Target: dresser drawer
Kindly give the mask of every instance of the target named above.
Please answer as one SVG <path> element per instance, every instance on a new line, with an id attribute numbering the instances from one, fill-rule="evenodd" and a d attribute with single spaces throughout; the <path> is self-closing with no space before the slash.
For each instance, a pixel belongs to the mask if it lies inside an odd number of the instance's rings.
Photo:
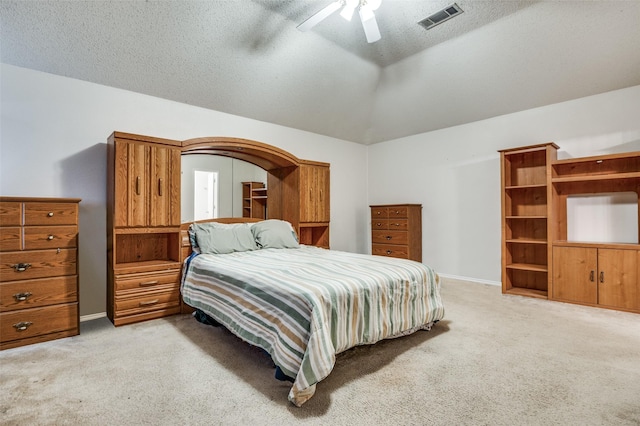
<path id="1" fill-rule="evenodd" d="M 30 226 L 24 228 L 24 250 L 44 249 L 67 248 L 73 248 L 77 247 L 77 238 L 78 230 L 77 226 Z"/>
<path id="2" fill-rule="evenodd" d="M 78 307 L 77 303 L 66 304 L 36 308 L 26 309 L 17 311 L 0 313 L 0 340 L 2 343 L 29 338 L 42 335 L 76 329 L 77 331 L 78 325 Z"/>
<path id="3" fill-rule="evenodd" d="M 18 202 L 0 202 L 0 226 L 18 226 L 22 225 L 22 203 Z"/>
<path id="4" fill-rule="evenodd" d="M 387 230 L 389 221 L 386 219 L 380 219 L 372 218 L 372 230 Z"/>
<path id="5" fill-rule="evenodd" d="M 392 230 L 408 231 L 408 219 L 389 219 L 388 222 L 388 228 L 386 229 Z"/>
<path id="6" fill-rule="evenodd" d="M 22 227 L 0 227 L 0 251 L 17 251 L 22 249 Z"/>
<path id="7" fill-rule="evenodd" d="M 143 294 L 139 294 L 135 296 L 115 296 L 115 316 L 119 317 L 138 314 L 146 312 L 171 308 L 180 306 L 180 294 L 178 286 L 167 291 L 148 292 Z"/>
<path id="8" fill-rule="evenodd" d="M 388 210 L 388 217 L 391 218 L 407 218 L 408 216 L 408 208 L 405 206 L 400 206 L 398 207 L 389 207 Z"/>
<path id="9" fill-rule="evenodd" d="M 371 210 L 371 214 L 372 220 L 376 220 L 379 218 L 385 219 L 388 218 L 388 209 L 386 208 L 380 208 L 372 207 Z"/>
<path id="10" fill-rule="evenodd" d="M 78 222 L 77 218 L 78 214 L 78 205 L 75 203 L 50 203 L 28 202 L 24 204 L 24 225 L 76 225 Z"/>
<path id="11" fill-rule="evenodd" d="M 408 242 L 408 232 L 404 231 L 380 230 L 373 230 L 372 233 L 372 242 L 375 244 L 393 244 L 406 245 Z"/>
<path id="12" fill-rule="evenodd" d="M 378 244 L 374 244 L 372 247 L 372 255 L 386 256 L 400 258 L 408 259 L 409 255 L 407 246 L 382 245 Z"/>
<path id="13" fill-rule="evenodd" d="M 0 283 L 0 312 L 11 311 L 21 309 L 38 307 L 56 304 L 78 302 L 77 281 L 77 276 L 62 277 L 6 282 Z"/>
<path id="14" fill-rule="evenodd" d="M 6 252 L 0 253 L 0 281 L 3 282 L 48 277 L 71 275 L 77 275 L 76 255 L 77 249 L 55 250 L 40 250 L 16 252 Z"/>
<path id="15" fill-rule="evenodd" d="M 181 270 L 176 270 L 172 271 L 165 271 L 161 273 L 136 274 L 115 276 L 115 286 L 116 294 L 132 290 L 152 290 L 169 286 L 179 287 Z"/>

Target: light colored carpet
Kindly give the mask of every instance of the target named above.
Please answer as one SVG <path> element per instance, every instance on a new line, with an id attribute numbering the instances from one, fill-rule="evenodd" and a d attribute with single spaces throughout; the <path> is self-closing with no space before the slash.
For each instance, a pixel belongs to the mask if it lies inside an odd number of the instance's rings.
<path id="1" fill-rule="evenodd" d="M 446 317 L 431 330 L 341 353 L 333 373 L 318 385 L 316 395 L 300 409 L 287 402 L 288 384 L 275 380 L 270 358 L 220 328 L 202 325 L 189 316 L 177 316 L 114 329 L 106 319 L 83 323 L 80 336 L 0 352 L 0 423 L 7 425 L 57 424 L 107 425 L 232 424 L 412 425 L 640 425 L 640 315 L 500 294 L 499 287 L 444 279 L 443 289 Z"/>

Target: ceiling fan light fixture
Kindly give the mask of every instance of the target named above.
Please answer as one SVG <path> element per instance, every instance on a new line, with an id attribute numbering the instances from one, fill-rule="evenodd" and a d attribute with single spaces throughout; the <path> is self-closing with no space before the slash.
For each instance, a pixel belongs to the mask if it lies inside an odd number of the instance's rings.
<path id="1" fill-rule="evenodd" d="M 380 7 L 382 0 L 365 0 L 362 2 L 366 1 L 366 4 L 368 4 L 370 8 L 374 11 L 378 9 Z"/>
<path id="2" fill-rule="evenodd" d="M 361 19 L 363 23 L 368 20 L 375 19 L 375 16 L 372 8 L 366 3 L 359 7 L 359 14 Z"/>
<path id="3" fill-rule="evenodd" d="M 310 17 L 299 25 L 298 24 L 297 29 L 304 32 L 309 30 L 320 22 L 325 19 L 337 10 L 343 5 L 342 1 L 338 0 L 333 2 L 315 14 Z"/>
<path id="4" fill-rule="evenodd" d="M 359 0 L 346 0 L 343 8 L 340 14 L 344 19 L 350 22 L 354 13 L 355 10 L 359 3 Z"/>
<path id="5" fill-rule="evenodd" d="M 373 43 L 381 39 L 381 36 L 373 10 L 372 10 L 364 5 L 359 10 L 359 12 L 366 38 L 368 43 Z"/>

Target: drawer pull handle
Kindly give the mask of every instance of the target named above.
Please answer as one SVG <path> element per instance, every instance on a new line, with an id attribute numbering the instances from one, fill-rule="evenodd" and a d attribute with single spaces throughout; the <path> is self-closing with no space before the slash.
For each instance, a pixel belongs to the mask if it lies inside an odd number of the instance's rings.
<path id="1" fill-rule="evenodd" d="M 50 212 L 46 215 L 49 217 L 53 217 L 54 216 L 54 212 Z"/>
<path id="2" fill-rule="evenodd" d="M 396 223 L 392 225 L 399 227 L 401 225 L 398 223 Z"/>
<path id="3" fill-rule="evenodd" d="M 23 331 L 27 330 L 28 327 L 32 325 L 32 322 L 24 321 L 22 321 L 12 325 L 18 331 Z"/>
<path id="4" fill-rule="evenodd" d="M 17 293 L 13 295 L 13 296 L 17 302 L 23 301 L 27 300 L 31 295 L 32 297 L 32 293 L 28 292 L 23 292 L 21 293 Z"/>
<path id="5" fill-rule="evenodd" d="M 391 250 L 387 250 L 386 253 L 388 255 L 389 255 L 393 252 Z"/>
<path id="6" fill-rule="evenodd" d="M 153 280 L 155 281 L 150 281 L 141 283 L 139 284 L 141 287 L 150 286 L 160 283 L 159 282 L 158 280 Z"/>
<path id="7" fill-rule="evenodd" d="M 47 240 L 53 240 L 54 238 L 54 236 L 53 235 L 49 235 L 47 238 Z"/>
<path id="8" fill-rule="evenodd" d="M 143 302 L 139 302 L 139 306 L 141 307 L 154 305 L 158 303 L 160 301 L 157 299 L 153 299 L 155 300 Z"/>
<path id="9" fill-rule="evenodd" d="M 383 225 L 379 222 L 375 224 L 377 225 L 376 226 L 380 227 Z"/>
<path id="10" fill-rule="evenodd" d="M 377 215 L 381 215 L 381 211 L 377 211 L 376 213 Z"/>
<path id="11" fill-rule="evenodd" d="M 386 240 L 391 240 L 392 238 L 392 236 L 386 236 L 386 238 L 385 236 Z"/>
<path id="12" fill-rule="evenodd" d="M 23 272 L 30 268 L 32 264 L 28 263 L 20 263 L 13 265 L 13 269 L 14 268 L 16 272 Z"/>

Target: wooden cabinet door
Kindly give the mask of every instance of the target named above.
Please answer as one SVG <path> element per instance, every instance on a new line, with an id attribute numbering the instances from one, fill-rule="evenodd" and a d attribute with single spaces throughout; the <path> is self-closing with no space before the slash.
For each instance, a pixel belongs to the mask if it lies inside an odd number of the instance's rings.
<path id="1" fill-rule="evenodd" d="M 148 147 L 144 145 L 115 140 L 114 201 L 114 227 L 145 226 L 147 222 L 148 190 L 147 185 L 148 179 L 147 175 Z"/>
<path id="2" fill-rule="evenodd" d="M 178 149 L 155 146 L 151 146 L 149 155 L 150 159 L 150 167 L 149 190 L 150 188 L 149 223 L 150 226 L 168 226 L 180 224 L 180 209 L 179 195 L 180 175 L 180 152 Z"/>
<path id="3" fill-rule="evenodd" d="M 596 275 L 597 271 L 597 249 L 593 248 L 575 247 L 553 247 L 553 286 L 552 295 L 554 299 L 589 304 L 597 304 L 597 299 L 598 291 Z"/>
<path id="4" fill-rule="evenodd" d="M 149 196 L 147 164 L 149 160 L 149 147 L 142 144 L 128 143 L 128 182 L 129 186 L 128 191 L 128 221 L 127 226 L 147 226 L 149 200 Z"/>
<path id="5" fill-rule="evenodd" d="M 634 310 L 639 309 L 638 302 L 638 255 L 636 250 L 607 249 L 598 249 L 598 304 L 610 307 Z"/>
<path id="6" fill-rule="evenodd" d="M 329 200 L 330 176 L 329 167 L 310 165 L 300 165 L 300 222 L 330 222 L 330 217 Z"/>

